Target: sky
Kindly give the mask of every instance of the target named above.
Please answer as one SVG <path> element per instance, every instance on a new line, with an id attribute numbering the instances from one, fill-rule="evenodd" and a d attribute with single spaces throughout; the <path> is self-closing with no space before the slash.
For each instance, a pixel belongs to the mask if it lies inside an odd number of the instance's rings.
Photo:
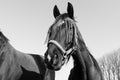
<path id="1" fill-rule="evenodd" d="M 67 1 L 71 2 L 74 8 L 74 15 L 77 22 L 76 23 L 88 48 L 91 53 L 95 58 L 99 58 L 104 55 L 112 51 L 116 50 L 120 48 L 120 0 L 0 0 L 0 29 L 4 34 L 10 41 L 11 45 L 16 49 L 22 52 L 27 53 L 31 53 L 35 54 L 44 55 L 45 52 L 47 48 L 45 43 L 43 42 L 45 41 L 48 29 L 53 23 L 55 19 L 54 20 L 53 13 L 53 8 L 56 4 L 57 5 L 61 13 L 62 13 L 66 12 L 67 6 Z M 63 79 L 67 80 L 67 77 L 69 73 L 67 68 L 73 64 L 68 63 L 59 71 L 56 73 L 58 74 L 56 80 L 63 80 Z"/>

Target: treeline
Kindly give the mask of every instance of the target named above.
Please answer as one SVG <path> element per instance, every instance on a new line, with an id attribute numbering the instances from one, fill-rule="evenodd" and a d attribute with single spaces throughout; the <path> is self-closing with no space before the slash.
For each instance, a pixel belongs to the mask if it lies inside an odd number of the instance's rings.
<path id="1" fill-rule="evenodd" d="M 111 53 L 104 56 L 98 60 L 98 62 L 100 66 L 105 80 L 120 80 L 120 48 L 119 50 L 111 52 Z"/>

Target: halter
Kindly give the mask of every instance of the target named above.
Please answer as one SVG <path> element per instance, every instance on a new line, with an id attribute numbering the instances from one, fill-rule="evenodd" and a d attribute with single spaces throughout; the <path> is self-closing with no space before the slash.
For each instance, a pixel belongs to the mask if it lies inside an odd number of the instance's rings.
<path id="1" fill-rule="evenodd" d="M 64 59 L 67 59 L 69 55 L 70 56 L 76 49 L 74 45 L 72 48 L 71 48 L 67 50 L 64 49 L 58 42 L 54 40 L 51 40 L 47 43 L 50 44 L 51 43 L 57 46 L 63 53 L 64 54 L 61 53 Z"/>

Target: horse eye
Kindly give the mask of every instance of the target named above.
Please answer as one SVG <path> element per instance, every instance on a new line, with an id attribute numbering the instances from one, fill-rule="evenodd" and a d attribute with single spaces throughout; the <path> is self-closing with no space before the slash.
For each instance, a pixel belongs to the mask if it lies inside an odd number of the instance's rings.
<path id="1" fill-rule="evenodd" d="M 64 57 L 65 56 L 68 54 L 64 53 Z"/>

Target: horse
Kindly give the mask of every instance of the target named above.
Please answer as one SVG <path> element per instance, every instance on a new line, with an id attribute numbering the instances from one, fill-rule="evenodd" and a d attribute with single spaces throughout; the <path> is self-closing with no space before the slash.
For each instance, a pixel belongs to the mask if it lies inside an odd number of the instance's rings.
<path id="1" fill-rule="evenodd" d="M 96 60 L 89 51 L 81 35 L 80 31 L 79 31 L 77 26 L 76 23 L 74 16 L 74 12 L 72 4 L 69 2 L 68 1 L 67 12 L 67 13 L 60 14 L 59 10 L 55 4 L 53 11 L 53 14 L 55 18 L 55 22 L 50 26 L 52 27 L 49 28 L 46 40 L 47 46 L 48 47 L 46 51 L 44 57 L 45 55 L 45 62 L 47 66 L 49 69 L 57 71 L 60 70 L 65 63 L 67 64 L 70 58 L 71 57 L 72 57 L 74 62 L 73 67 L 70 72 L 70 74 L 68 80 L 79 80 L 104 80 L 102 74 L 101 70 Z"/>
<path id="2" fill-rule="evenodd" d="M 43 79 L 41 75 L 35 72 L 26 70 L 26 69 L 21 66 L 21 68 L 23 72 L 23 73 L 19 80 L 42 80 Z"/>
<path id="3" fill-rule="evenodd" d="M 49 70 L 46 66 L 45 62 L 44 61 L 44 57 L 40 55 L 34 54 L 24 53 L 17 50 L 9 43 L 9 39 L 0 31 L 0 80 L 25 80 L 25 79 L 29 80 L 27 79 L 32 80 L 30 79 L 35 80 L 39 80 L 37 79 L 31 78 L 29 77 L 33 77 L 30 75 L 34 74 L 34 76 L 36 76 L 41 75 L 38 77 L 39 79 L 40 80 L 55 80 L 55 71 L 51 70 Z M 22 65 L 22 69 L 21 67 Z M 27 78 L 28 76 L 29 78 Z"/>

